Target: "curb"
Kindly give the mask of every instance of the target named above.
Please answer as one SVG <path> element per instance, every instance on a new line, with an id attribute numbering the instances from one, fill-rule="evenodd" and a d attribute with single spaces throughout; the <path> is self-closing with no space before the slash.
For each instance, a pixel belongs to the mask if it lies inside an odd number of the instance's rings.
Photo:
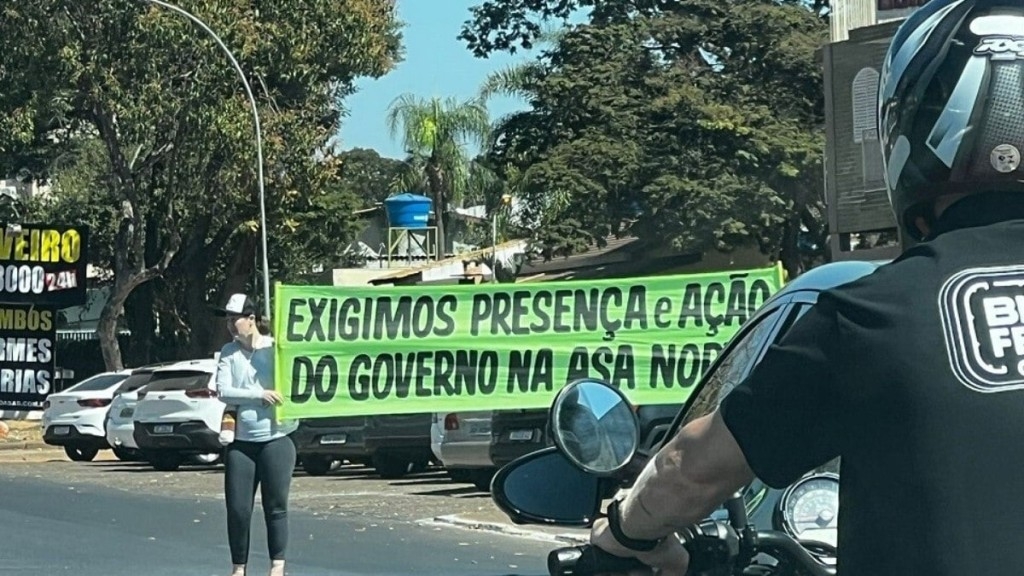
<path id="1" fill-rule="evenodd" d="M 18 410 L 0 409 L 0 419 L 7 420 L 22 420 L 37 421 L 41 420 L 43 412 L 42 410 Z"/>
<path id="2" fill-rule="evenodd" d="M 511 524 L 478 520 L 461 517 L 457 515 L 447 515 L 421 520 L 417 523 L 429 525 L 440 525 L 455 526 L 464 529 L 491 532 L 511 536 L 527 538 L 554 543 L 576 545 L 589 543 L 589 534 L 577 534 L 567 533 L 559 534 L 535 530 L 523 529 Z"/>
<path id="3" fill-rule="evenodd" d="M 39 442 L 22 442 L 17 441 L 13 442 L 0 442 L 0 452 L 4 451 L 27 450 L 60 450 L 60 446 L 53 446 Z"/>

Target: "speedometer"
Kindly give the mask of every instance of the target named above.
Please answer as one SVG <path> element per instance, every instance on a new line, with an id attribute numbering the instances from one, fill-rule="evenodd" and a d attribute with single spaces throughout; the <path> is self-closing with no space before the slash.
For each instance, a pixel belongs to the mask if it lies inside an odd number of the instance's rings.
<path id="1" fill-rule="evenodd" d="M 839 497 L 839 478 L 833 474 L 817 474 L 801 480 L 790 487 L 780 499 L 778 512 L 783 524 L 782 528 L 794 537 L 828 541 L 832 539 L 838 527 Z M 830 533 L 827 537 L 823 532 Z"/>

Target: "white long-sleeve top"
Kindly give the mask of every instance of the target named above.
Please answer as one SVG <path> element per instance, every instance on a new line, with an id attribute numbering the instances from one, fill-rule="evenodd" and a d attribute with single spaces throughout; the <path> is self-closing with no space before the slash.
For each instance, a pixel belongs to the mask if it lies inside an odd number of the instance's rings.
<path id="1" fill-rule="evenodd" d="M 238 341 L 229 342 L 222 347 L 217 367 L 216 380 L 218 396 L 228 407 L 237 409 L 235 439 L 239 441 L 267 442 L 291 433 L 297 428 L 298 422 L 293 420 L 277 421 L 276 406 L 266 404 L 263 400 L 263 392 L 274 389 L 274 367 L 273 338 L 263 335 L 255 349 L 250 352 L 241 346 Z"/>

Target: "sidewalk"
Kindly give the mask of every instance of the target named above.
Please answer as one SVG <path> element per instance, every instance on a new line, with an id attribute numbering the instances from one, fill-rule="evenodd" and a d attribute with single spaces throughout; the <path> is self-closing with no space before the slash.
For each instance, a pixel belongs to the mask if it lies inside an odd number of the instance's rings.
<path id="1" fill-rule="evenodd" d="M 589 539 L 589 529 L 557 526 L 547 526 L 527 524 L 519 525 L 514 524 L 507 516 L 496 507 L 490 507 L 476 512 L 440 516 L 419 520 L 421 524 L 440 526 L 451 526 L 469 530 L 477 530 L 550 542 L 562 545 L 575 545 L 587 543 Z"/>
<path id="2" fill-rule="evenodd" d="M 0 420 L 0 462 L 43 462 L 51 460 L 66 460 L 62 447 L 45 444 L 42 440 L 42 429 L 38 420 L 22 419 L 18 420 Z"/>

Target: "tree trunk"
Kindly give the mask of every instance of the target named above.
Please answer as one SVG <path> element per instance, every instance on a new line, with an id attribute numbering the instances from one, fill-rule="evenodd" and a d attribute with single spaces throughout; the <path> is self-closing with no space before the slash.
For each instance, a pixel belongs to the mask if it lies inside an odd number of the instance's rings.
<path id="1" fill-rule="evenodd" d="M 448 254 L 446 232 L 447 216 L 446 203 L 443 174 L 439 166 L 430 161 L 427 166 L 427 172 L 428 182 L 432 195 L 435 213 L 435 222 L 437 229 L 438 259 L 444 259 Z"/>
<path id="2" fill-rule="evenodd" d="M 191 357 L 206 357 L 220 347 L 215 345 L 213 332 L 215 323 L 206 298 L 207 278 L 207 269 L 203 267 L 191 267 L 185 271 L 185 303 L 190 330 L 189 349 Z"/>
<path id="3" fill-rule="evenodd" d="M 114 283 L 109 297 L 101 313 L 97 331 L 106 370 L 123 370 L 122 355 L 117 337 L 118 321 L 128 297 L 135 288 L 158 276 L 166 269 L 181 243 L 181 237 L 176 228 L 172 212 L 162 215 L 161 223 L 171 229 L 171 236 L 157 264 L 147 263 L 147 241 L 151 241 L 154 253 L 159 254 L 157 237 L 147 238 L 146 225 L 149 221 L 137 186 L 135 169 L 125 156 L 120 141 L 115 114 L 106 108 L 102 102 L 93 100 L 88 105 L 90 119 L 106 146 L 112 170 L 108 185 L 114 197 L 121 200 L 121 214 L 115 238 Z M 85 83 L 83 92 L 89 95 L 91 86 Z M 166 200 L 168 207 L 172 205 L 169 196 Z"/>
<path id="4" fill-rule="evenodd" d="M 125 304 L 125 319 L 132 336 L 128 363 L 133 366 L 139 366 L 151 363 L 156 328 L 155 313 L 155 301 L 156 287 L 150 282 L 139 286 L 127 297 Z M 160 259 L 158 232 L 160 223 L 150 214 L 146 219 L 144 262 L 145 267 L 156 265 Z"/>
<path id="5" fill-rule="evenodd" d="M 212 315 L 205 297 L 204 289 L 206 285 L 205 273 L 202 282 L 190 280 L 188 289 L 187 302 L 190 323 L 192 327 L 192 349 L 194 354 L 208 355 L 220 349 L 231 337 L 224 322 Z M 255 267 L 254 260 L 257 254 L 257 235 L 248 235 L 239 238 L 233 251 L 231 259 L 226 268 L 226 275 L 214 305 L 221 305 L 231 293 L 246 292 Z M 256 299 L 254 294 L 250 292 L 250 297 Z M 253 286 L 252 291 L 256 291 L 257 286 Z M 199 288 L 193 293 L 193 287 Z M 258 308 L 262 311 L 262 305 Z"/>
<path id="6" fill-rule="evenodd" d="M 804 272 L 803 261 L 800 252 L 798 242 L 801 224 L 801 217 L 799 211 L 794 211 L 784 226 L 783 238 L 780 253 L 780 259 L 787 273 L 790 280 L 794 279 Z"/>
<path id="7" fill-rule="evenodd" d="M 127 298 L 134 286 L 130 282 L 117 279 L 111 289 L 110 295 L 102 310 L 97 329 L 97 333 L 104 362 L 107 371 L 122 370 L 124 367 L 119 342 L 117 337 L 118 327 L 118 319 L 122 312 Z"/>
<path id="8" fill-rule="evenodd" d="M 129 357 L 129 364 L 133 366 L 142 366 L 152 362 L 152 352 L 156 326 L 155 317 L 155 301 L 154 290 L 155 286 L 151 283 L 147 283 L 134 290 L 126 301 L 125 308 L 125 318 L 132 336 Z"/>
<path id="9" fill-rule="evenodd" d="M 245 292 L 255 269 L 255 259 L 257 255 L 257 235 L 248 235 L 241 238 L 226 271 L 226 275 L 220 296 L 221 300 L 225 300 L 231 293 Z M 252 290 L 256 291 L 258 287 L 254 285 Z M 249 294 L 255 299 L 256 294 Z M 261 301 L 260 310 L 263 308 Z"/>

